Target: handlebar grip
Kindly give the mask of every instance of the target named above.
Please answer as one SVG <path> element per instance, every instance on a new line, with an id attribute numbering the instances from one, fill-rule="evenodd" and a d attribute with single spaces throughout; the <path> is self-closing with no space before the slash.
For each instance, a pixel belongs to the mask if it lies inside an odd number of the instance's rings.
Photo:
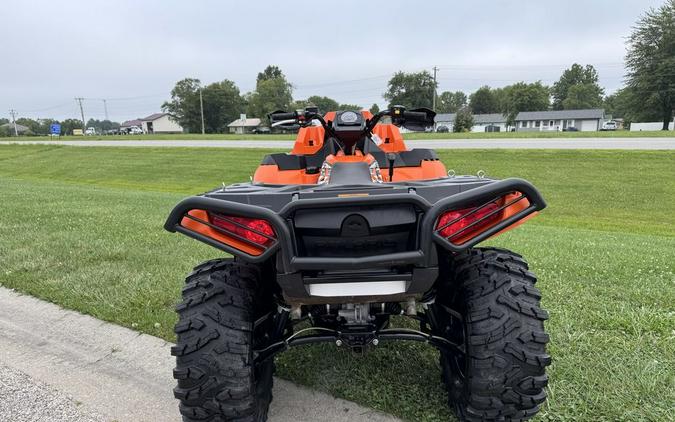
<path id="1" fill-rule="evenodd" d="M 296 112 L 291 112 L 289 113 L 275 113 L 270 115 L 270 119 L 276 121 L 287 120 L 296 119 L 298 116 Z"/>
<path id="2" fill-rule="evenodd" d="M 405 119 L 418 120 L 427 120 L 427 113 L 423 112 L 405 111 L 403 112 L 403 116 Z"/>

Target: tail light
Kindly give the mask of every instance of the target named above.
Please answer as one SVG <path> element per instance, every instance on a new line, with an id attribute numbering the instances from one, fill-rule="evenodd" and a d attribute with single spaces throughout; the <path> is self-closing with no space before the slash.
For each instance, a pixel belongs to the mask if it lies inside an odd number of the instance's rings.
<path id="1" fill-rule="evenodd" d="M 265 220 L 221 215 L 222 214 L 208 213 L 212 224 L 236 235 L 247 239 L 256 244 L 266 246 L 274 242 L 275 238 L 275 233 L 270 223 Z"/>
<path id="2" fill-rule="evenodd" d="M 514 192 L 481 205 L 480 206 L 447 211 L 440 216 L 436 224 L 436 232 L 451 243 L 457 245 L 463 244 L 496 225 L 501 221 L 525 208 L 529 207 L 529 202 L 524 195 L 519 192 Z"/>
<path id="3" fill-rule="evenodd" d="M 271 247 L 277 242 L 277 235 L 273 227 L 267 220 L 226 215 L 197 209 L 193 209 L 184 216 L 181 222 L 182 226 L 194 232 L 252 256 L 258 256 Z"/>

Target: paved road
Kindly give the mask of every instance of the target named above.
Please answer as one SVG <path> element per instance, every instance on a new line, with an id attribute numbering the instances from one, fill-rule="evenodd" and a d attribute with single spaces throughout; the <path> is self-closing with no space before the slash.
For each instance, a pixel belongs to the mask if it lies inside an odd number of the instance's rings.
<path id="1" fill-rule="evenodd" d="M 119 421 L 179 421 L 177 402 L 172 396 L 174 359 L 170 355 L 171 344 L 158 338 L 142 334 L 71 311 L 64 310 L 55 305 L 0 287 L 0 421 L 25 421 L 104 422 Z M 315 392 L 280 379 L 275 379 L 274 398 L 271 408 L 270 421 L 277 422 L 321 421 L 358 422 L 362 421 L 395 422 L 395 418 L 322 393 Z"/>
<path id="2" fill-rule="evenodd" d="M 415 148 L 449 149 L 492 149 L 496 148 L 513 149 L 636 149 L 654 150 L 665 149 L 671 150 L 675 148 L 675 137 L 670 138 L 562 138 L 558 139 L 542 138 L 500 139 L 459 139 L 437 140 L 415 140 L 407 141 L 408 146 Z M 265 140 L 140 140 L 111 140 L 93 141 L 81 140 L 61 141 L 39 140 L 18 141 L 13 143 L 30 144 L 51 144 L 77 146 L 82 146 L 171 147 L 222 147 L 245 148 L 268 148 L 282 150 L 292 149 L 293 141 Z M 13 141 L 0 141 L 0 145 L 11 143 Z"/>

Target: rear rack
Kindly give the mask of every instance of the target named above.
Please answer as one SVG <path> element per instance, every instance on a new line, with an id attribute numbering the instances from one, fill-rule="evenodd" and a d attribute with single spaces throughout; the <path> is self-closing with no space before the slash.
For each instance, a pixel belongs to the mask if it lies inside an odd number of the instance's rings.
<path id="1" fill-rule="evenodd" d="M 428 267 L 435 264 L 436 258 L 434 243 L 453 252 L 463 251 L 496 234 L 533 213 L 546 207 L 545 201 L 533 185 L 523 179 L 508 179 L 499 181 L 486 180 L 485 184 L 457 193 L 457 188 L 450 179 L 447 185 L 436 183 L 430 186 L 399 186 L 386 192 L 365 186 L 360 190 L 365 196 L 351 197 L 340 197 L 333 193 L 331 197 L 325 192 L 295 196 L 277 212 L 263 206 L 227 200 L 228 194 L 218 195 L 218 199 L 206 196 L 196 196 L 185 199 L 173 209 L 165 224 L 165 229 L 171 232 L 179 232 L 251 262 L 263 262 L 278 252 L 277 265 L 279 272 L 288 274 L 301 271 L 330 269 L 341 270 L 370 269 L 409 265 L 419 268 Z M 424 212 L 420 219 L 416 250 L 388 254 L 341 258 L 329 257 L 304 257 L 298 256 L 290 220 L 295 211 L 303 209 L 391 204 L 410 203 Z M 191 210 L 202 210 L 232 216 L 264 219 L 272 225 L 277 237 L 273 243 L 264 248 L 261 254 L 256 256 L 248 254 L 182 226 L 181 222 Z M 440 215 L 449 210 L 483 206 L 514 192 L 522 194 L 506 202 L 495 213 L 503 210 L 526 199 L 529 205 L 465 242 L 458 245 L 452 242 L 456 234 L 449 239 L 441 236 L 435 226 Z M 258 194 L 257 203 L 265 203 L 265 197 L 276 193 Z M 437 201 L 439 189 L 448 189 L 446 197 Z M 222 233 L 222 229 L 204 221 L 199 222 Z M 233 195 L 232 199 L 245 200 L 241 195 Z M 430 201 L 425 198 L 425 189 L 428 189 Z M 227 231 L 226 235 L 236 237 L 234 233 Z M 270 203 L 279 198 L 269 198 Z M 478 224 L 485 219 L 480 219 L 473 224 Z"/>

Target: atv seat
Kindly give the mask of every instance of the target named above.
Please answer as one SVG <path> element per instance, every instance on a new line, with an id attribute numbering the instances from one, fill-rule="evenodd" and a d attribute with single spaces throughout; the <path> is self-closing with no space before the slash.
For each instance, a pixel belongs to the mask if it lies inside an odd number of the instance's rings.
<path id="1" fill-rule="evenodd" d="M 326 158 L 333 153 L 329 143 L 325 143 L 316 153 L 303 155 L 299 154 L 276 153 L 267 155 L 262 160 L 261 165 L 277 165 L 280 170 L 305 170 L 310 173 L 318 172 Z"/>

